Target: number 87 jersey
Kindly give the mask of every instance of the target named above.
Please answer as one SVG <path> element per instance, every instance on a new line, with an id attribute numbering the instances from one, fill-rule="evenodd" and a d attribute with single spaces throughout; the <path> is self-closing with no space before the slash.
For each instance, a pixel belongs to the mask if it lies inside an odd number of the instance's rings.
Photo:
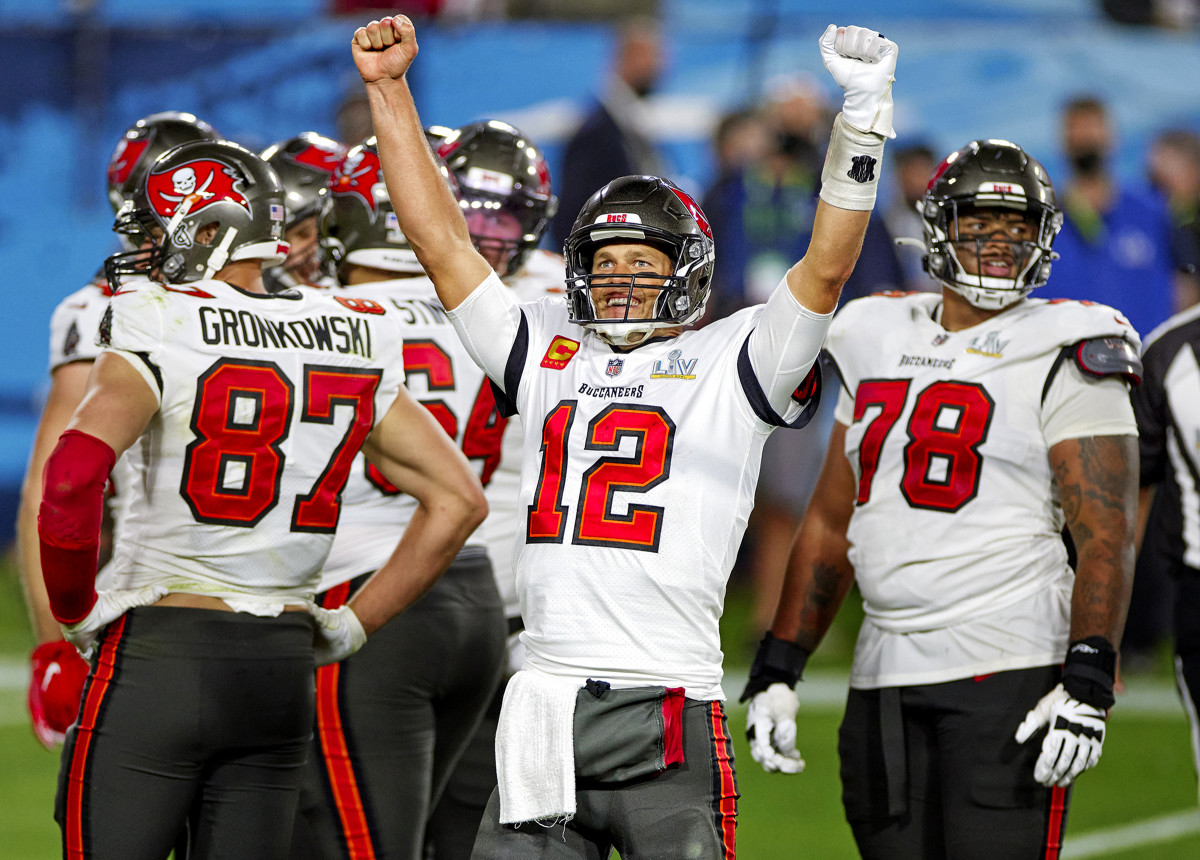
<path id="1" fill-rule="evenodd" d="M 1092 436 L 1137 434 L 1122 377 L 1138 373 L 1138 335 L 1113 308 L 1082 302 L 1026 299 L 970 329 L 950 333 L 936 321 L 941 295 L 917 293 L 873 296 L 851 302 L 834 318 L 826 345 L 843 379 L 835 418 L 847 427 L 844 448 L 857 480 L 855 507 L 849 526 L 850 556 L 870 624 L 896 634 L 945 628 L 1029 598 L 1056 585 L 1071 585 L 1061 533 L 1065 521 L 1049 462 L 1049 449 L 1062 440 Z"/>
<path id="2" fill-rule="evenodd" d="M 163 584 L 171 590 L 264 602 L 311 597 L 340 516 L 341 494 L 356 452 L 393 402 L 403 381 L 399 332 L 394 320 L 379 303 L 330 297 L 311 291 L 251 295 L 214 279 L 173 287 L 146 282 L 113 295 L 98 341 L 131 363 L 159 399 L 159 410 L 130 452 L 138 474 L 124 534 L 113 554 L 118 587 Z"/>

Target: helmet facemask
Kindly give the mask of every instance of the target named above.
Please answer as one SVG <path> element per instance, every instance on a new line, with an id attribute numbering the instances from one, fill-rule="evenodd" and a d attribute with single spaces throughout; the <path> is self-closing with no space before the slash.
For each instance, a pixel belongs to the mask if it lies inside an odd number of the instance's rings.
<path id="1" fill-rule="evenodd" d="M 597 192 L 584 206 L 564 246 L 567 271 L 566 286 L 570 321 L 593 330 L 603 339 L 617 346 L 631 346 L 643 342 L 657 330 L 677 328 L 696 322 L 703 315 L 710 287 L 715 256 L 712 237 L 702 212 L 690 197 L 668 181 L 653 177 L 623 177 Z M 638 243 L 656 248 L 667 256 L 671 270 L 666 275 L 634 274 L 615 275 L 594 271 L 593 259 L 600 248 L 613 243 Z M 635 290 L 657 290 L 651 310 L 646 319 L 632 313 Z M 616 286 L 617 290 L 609 298 L 626 301 L 624 314 L 615 318 L 602 315 L 611 305 L 597 308 L 596 293 L 603 297 Z"/>
<path id="2" fill-rule="evenodd" d="M 1051 261 L 1057 257 L 1050 245 L 1061 221 L 1061 214 L 1040 208 L 1027 212 L 1011 207 L 991 207 L 949 200 L 933 220 L 926 219 L 927 268 L 936 279 L 965 298 L 971 305 L 987 310 L 999 310 L 1009 306 L 1047 282 Z M 962 222 L 978 216 L 986 217 L 989 212 L 1017 212 L 1023 216 L 1022 222 L 1029 225 L 1030 239 L 1001 238 L 997 234 L 968 236 Z"/>
<path id="3" fill-rule="evenodd" d="M 112 255 L 105 260 L 105 274 L 110 288 L 114 293 L 118 291 L 123 281 L 129 277 L 147 277 L 157 280 L 161 275 L 160 268 L 164 255 L 159 238 L 163 234 L 149 210 L 136 208 L 133 201 L 129 200 L 122 204 L 116 215 L 113 228 L 118 235 L 122 245 L 127 250 Z"/>
<path id="4" fill-rule="evenodd" d="M 964 297 L 970 305 L 986 310 L 1003 310 L 1047 282 L 1055 254 L 1051 245 L 1063 223 L 1052 185 L 1042 165 L 1010 141 L 991 139 L 974 141 L 947 156 L 936 169 L 918 209 L 923 225 L 926 270 L 946 287 Z"/>

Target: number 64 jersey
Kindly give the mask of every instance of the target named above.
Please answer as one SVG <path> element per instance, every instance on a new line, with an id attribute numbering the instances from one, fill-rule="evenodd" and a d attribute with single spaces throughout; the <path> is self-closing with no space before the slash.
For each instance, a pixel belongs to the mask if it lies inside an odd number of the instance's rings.
<path id="1" fill-rule="evenodd" d="M 1074 577 L 1061 536 L 1065 520 L 1049 462 L 1049 449 L 1063 440 L 1093 436 L 1137 435 L 1124 376 L 1138 373 L 1138 335 L 1113 308 L 1084 302 L 1026 299 L 972 328 L 951 333 L 940 326 L 941 295 L 917 293 L 871 296 L 848 303 L 835 318 L 826 345 L 843 379 L 835 418 L 847 427 L 844 447 L 857 481 L 855 505 L 848 531 L 851 559 L 865 608 L 850 684 L 862 688 L 935 683 L 1004 670 L 1047 665 L 1062 661 L 1068 639 L 1070 603 Z"/>
<path id="2" fill-rule="evenodd" d="M 161 584 L 171 590 L 223 597 L 234 609 L 267 615 L 312 596 L 339 518 L 341 493 L 356 453 L 395 399 L 403 379 L 399 328 L 379 303 L 356 299 L 336 299 L 310 290 L 252 295 L 220 281 L 204 280 L 177 287 L 144 282 L 114 294 L 101 327 L 99 343 L 129 361 L 159 398 L 159 409 L 129 452 L 139 476 L 113 563 L 117 588 Z"/>

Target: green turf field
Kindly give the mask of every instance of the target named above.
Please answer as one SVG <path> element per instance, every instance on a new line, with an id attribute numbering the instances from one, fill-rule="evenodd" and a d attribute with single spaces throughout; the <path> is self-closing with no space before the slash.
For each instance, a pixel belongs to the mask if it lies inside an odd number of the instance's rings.
<path id="1" fill-rule="evenodd" d="M 1185 718 L 1172 690 L 1166 657 L 1155 671 L 1127 680 L 1129 692 L 1117 701 L 1100 766 L 1082 777 L 1073 798 L 1063 858 L 1105 857 L 1115 860 L 1150 860 L 1200 858 L 1200 815 Z M 855 620 L 852 606 L 814 660 L 806 682 L 801 685 L 800 748 L 809 766 L 802 775 L 764 774 L 750 757 L 744 742 L 745 707 L 730 703 L 730 723 L 734 733 L 741 793 L 738 856 L 749 860 L 795 858 L 838 860 L 857 856 L 841 811 L 835 746 L 841 695 Z M 51 816 L 58 757 L 40 748 L 28 727 L 24 702 L 27 655 L 31 643 L 12 566 L 0 566 L 0 856 L 4 860 L 40 860 L 59 856 L 58 832 Z M 736 696 L 753 650 L 745 627 L 746 595 L 733 587 L 723 631 L 727 652 L 728 692 Z"/>

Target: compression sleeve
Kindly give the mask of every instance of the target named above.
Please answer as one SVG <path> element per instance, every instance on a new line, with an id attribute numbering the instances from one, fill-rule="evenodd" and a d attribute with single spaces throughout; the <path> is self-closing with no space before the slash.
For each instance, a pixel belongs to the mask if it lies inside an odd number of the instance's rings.
<path id="1" fill-rule="evenodd" d="M 85 618 L 96 600 L 95 581 L 97 568 L 104 490 L 116 459 L 114 450 L 100 439 L 77 430 L 66 430 L 45 464 L 43 475 L 43 495 L 38 518 L 41 562 L 52 614 L 60 623 L 75 623 Z"/>
<path id="2" fill-rule="evenodd" d="M 792 394 L 803 381 L 814 363 L 824 342 L 833 314 L 818 314 L 807 309 L 793 296 L 784 277 L 766 302 L 748 342 L 748 351 L 752 369 L 770 405 L 782 418 L 791 419 L 800 408 L 792 399 Z"/>

